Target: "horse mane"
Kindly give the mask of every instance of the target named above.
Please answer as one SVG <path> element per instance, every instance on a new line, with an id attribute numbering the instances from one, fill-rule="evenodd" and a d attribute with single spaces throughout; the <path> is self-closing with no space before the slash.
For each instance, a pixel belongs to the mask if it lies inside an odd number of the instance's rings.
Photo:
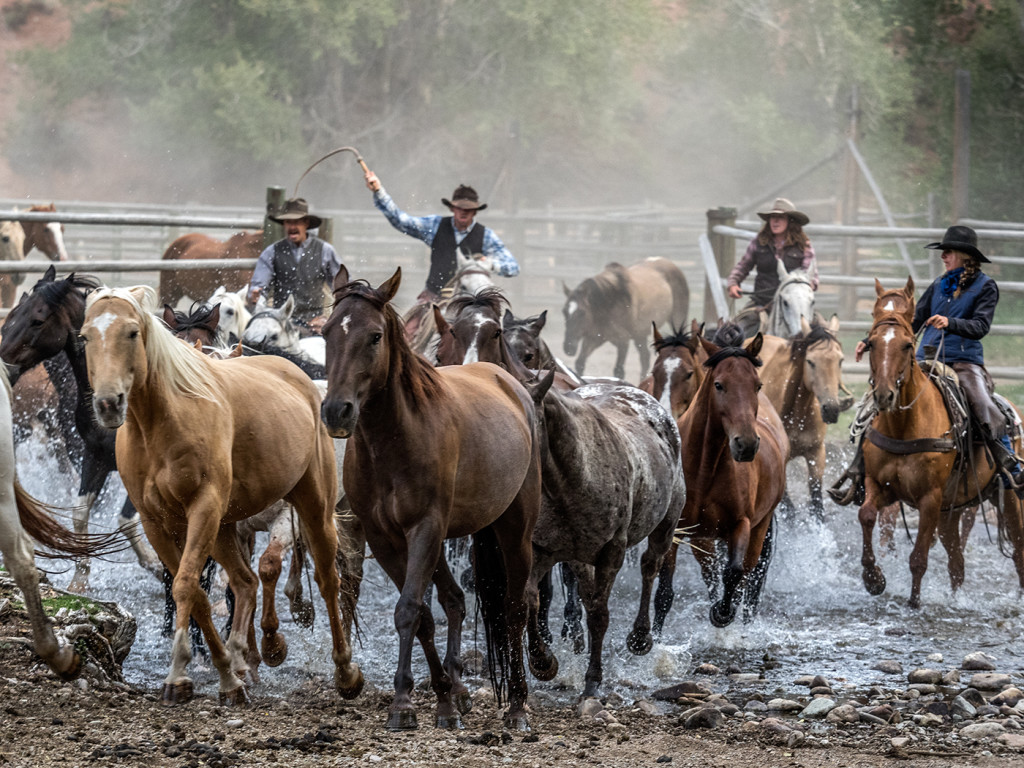
<path id="1" fill-rule="evenodd" d="M 210 332 L 216 336 L 217 330 L 215 325 L 211 326 L 210 319 L 215 306 L 202 302 L 194 302 L 191 306 L 189 312 L 185 313 L 178 310 L 173 310 L 178 332 L 188 331 L 195 328 L 199 328 Z"/>
<path id="2" fill-rule="evenodd" d="M 391 375 L 395 376 L 415 403 L 420 403 L 445 391 L 438 371 L 422 356 L 413 351 L 406 338 L 403 324 L 400 317 L 386 296 L 378 289 L 371 286 L 368 281 L 361 279 L 349 283 L 335 292 L 335 307 L 342 300 L 350 296 L 355 296 L 366 301 L 383 314 L 385 321 L 389 342 L 390 365 Z"/>
<path id="3" fill-rule="evenodd" d="M 813 345 L 820 342 L 832 342 L 839 343 L 836 336 L 824 326 L 816 323 L 810 327 L 810 331 L 801 339 L 809 346 Z"/>
<path id="4" fill-rule="evenodd" d="M 273 355 L 284 358 L 298 367 L 312 379 L 327 379 L 326 367 L 307 358 L 302 355 L 294 353 L 272 344 L 265 344 L 258 348 L 242 345 L 242 356 L 249 356 Z"/>
<path id="5" fill-rule="evenodd" d="M 216 401 L 216 380 L 213 375 L 210 360 L 189 344 L 184 344 L 148 310 L 156 304 L 156 292 L 149 286 L 137 286 L 134 290 L 141 290 L 144 296 L 141 304 L 132 292 L 123 288 L 103 288 L 90 294 L 87 300 L 87 309 L 100 300 L 114 298 L 126 301 L 138 315 L 143 331 L 143 337 L 150 369 L 160 375 L 163 382 L 169 389 L 178 394 Z"/>
<path id="6" fill-rule="evenodd" d="M 672 347 L 687 346 L 693 337 L 692 332 L 678 329 L 672 328 L 670 334 L 663 336 L 660 340 L 656 341 L 652 344 L 653 349 L 659 352 L 666 348 Z"/>
<path id="7" fill-rule="evenodd" d="M 32 293 L 39 296 L 51 309 L 57 309 L 63 306 L 67 297 L 72 293 L 77 293 L 83 298 L 102 287 L 102 283 L 97 278 L 90 275 L 81 275 L 72 273 L 62 280 L 52 280 L 40 279 L 33 288 Z"/>
<path id="8" fill-rule="evenodd" d="M 451 298 L 445 311 L 448 316 L 455 316 L 468 308 L 477 308 L 491 311 L 498 318 L 499 326 L 501 322 L 501 306 L 510 306 L 508 299 L 498 287 L 487 287 L 474 294 L 457 294 Z"/>
<path id="9" fill-rule="evenodd" d="M 728 358 L 739 357 L 747 359 L 756 367 L 760 367 L 763 363 L 759 358 L 749 352 L 746 348 L 738 346 L 727 346 L 721 348 L 709 357 L 704 363 L 704 367 L 711 369 L 724 360 Z"/>
<path id="10" fill-rule="evenodd" d="M 711 339 L 712 343 L 720 347 L 727 348 L 742 348 L 742 343 L 746 339 L 742 328 L 739 324 L 732 321 L 724 321 L 715 331 Z"/>

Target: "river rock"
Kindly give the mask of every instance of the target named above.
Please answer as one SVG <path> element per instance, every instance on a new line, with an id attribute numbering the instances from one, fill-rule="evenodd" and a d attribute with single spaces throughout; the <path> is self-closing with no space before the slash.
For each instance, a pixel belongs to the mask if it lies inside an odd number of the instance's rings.
<path id="1" fill-rule="evenodd" d="M 804 705 L 796 701 L 787 699 L 776 698 L 770 700 L 767 704 L 767 709 L 770 711 L 784 711 L 782 712 L 798 711 L 802 709 Z"/>
<path id="2" fill-rule="evenodd" d="M 813 684 L 814 676 L 805 675 L 799 677 L 793 681 L 793 685 L 797 685 L 806 687 L 810 688 Z"/>
<path id="3" fill-rule="evenodd" d="M 927 656 L 926 659 L 929 663 L 942 663 L 944 658 L 942 653 L 932 653 Z"/>
<path id="4" fill-rule="evenodd" d="M 1005 732 L 1003 725 L 997 722 L 987 721 L 989 722 L 975 723 L 966 726 L 959 731 L 961 737 L 978 740 L 995 737 Z"/>
<path id="5" fill-rule="evenodd" d="M 944 673 L 940 684 L 948 686 L 958 684 L 960 681 L 960 670 L 956 669 L 952 669 Z"/>
<path id="6" fill-rule="evenodd" d="M 707 707 L 700 710 L 689 716 L 684 722 L 685 729 L 714 729 L 721 726 L 724 718 L 722 714 L 716 709 L 712 707 Z"/>
<path id="7" fill-rule="evenodd" d="M 628 735 L 628 728 L 624 725 L 618 722 L 608 723 L 606 727 L 606 732 L 611 736 L 617 739 L 620 739 Z"/>
<path id="8" fill-rule="evenodd" d="M 715 665 L 710 663 L 701 663 L 695 670 L 693 674 L 711 676 L 716 676 L 721 674 L 721 669 Z"/>
<path id="9" fill-rule="evenodd" d="M 581 717 L 594 717 L 600 712 L 604 710 L 604 706 L 598 697 L 588 697 L 581 702 L 578 708 L 578 715 Z"/>
<path id="10" fill-rule="evenodd" d="M 976 715 L 977 711 L 976 707 L 966 700 L 961 694 L 954 698 L 950 704 L 950 714 L 960 715 L 963 719 L 973 719 Z"/>
<path id="11" fill-rule="evenodd" d="M 660 689 L 652 693 L 651 697 L 656 700 L 663 701 L 672 701 L 684 697 L 706 697 L 711 694 L 711 690 L 704 684 L 692 681 L 685 681 L 675 685 Z"/>
<path id="12" fill-rule="evenodd" d="M 985 697 L 977 690 L 973 688 L 967 688 L 959 694 L 967 701 L 975 707 L 981 706 L 987 703 Z"/>
<path id="13" fill-rule="evenodd" d="M 765 703 L 755 699 L 750 699 L 744 706 L 744 711 L 753 712 L 759 713 L 768 711 L 768 707 Z"/>
<path id="14" fill-rule="evenodd" d="M 937 686 L 933 684 L 923 683 L 916 683 L 908 685 L 908 690 L 915 690 L 921 695 L 929 695 L 937 693 Z"/>
<path id="15" fill-rule="evenodd" d="M 761 721 L 759 726 L 762 730 L 779 733 L 787 733 L 793 730 L 792 726 L 777 718 L 769 717 Z"/>
<path id="16" fill-rule="evenodd" d="M 646 699 L 642 699 L 637 701 L 635 705 L 640 711 L 640 712 L 649 717 L 656 717 L 662 715 L 656 704 Z"/>
<path id="17" fill-rule="evenodd" d="M 810 694 L 813 696 L 830 696 L 834 695 L 832 689 L 828 686 L 815 686 L 810 689 Z"/>
<path id="18" fill-rule="evenodd" d="M 761 680 L 761 676 L 757 673 L 734 673 L 729 675 L 729 678 L 732 682 L 740 684 L 756 683 Z"/>
<path id="19" fill-rule="evenodd" d="M 855 723 L 860 721 L 860 714 L 854 706 L 850 704 L 842 704 L 829 711 L 826 716 L 826 721 L 838 724 L 842 724 Z"/>
<path id="20" fill-rule="evenodd" d="M 826 697 L 821 697 L 813 700 L 799 713 L 799 717 L 807 719 L 812 718 L 820 718 L 826 716 L 831 710 L 837 706 L 835 701 Z"/>
<path id="21" fill-rule="evenodd" d="M 1019 750 L 1024 750 L 1024 734 L 1012 733 L 1005 733 L 998 736 L 998 741 L 1008 747 Z"/>
<path id="22" fill-rule="evenodd" d="M 992 671 L 996 669 L 993 657 L 983 652 L 978 651 L 966 655 L 962 662 L 961 668 L 965 670 L 984 671 Z"/>
<path id="23" fill-rule="evenodd" d="M 982 691 L 999 691 L 1010 685 L 1011 679 L 1008 674 L 996 673 L 980 673 L 972 676 L 969 682 L 970 687 Z"/>
<path id="24" fill-rule="evenodd" d="M 914 723 L 922 727 L 933 727 L 941 725 L 945 720 L 942 716 L 928 712 L 914 715 L 913 718 Z"/>
<path id="25" fill-rule="evenodd" d="M 903 666 L 898 660 L 881 660 L 876 662 L 872 669 L 880 671 L 888 675 L 903 675 Z"/>
<path id="26" fill-rule="evenodd" d="M 1024 694 L 1018 687 L 1010 687 L 1003 690 L 991 699 L 989 703 L 995 706 L 1000 706 L 1005 705 L 1013 707 L 1024 698 Z"/>
<path id="27" fill-rule="evenodd" d="M 910 672 L 907 677 L 909 683 L 914 684 L 929 684 L 936 685 L 941 682 L 942 677 L 942 673 L 938 670 L 926 668 L 919 668 Z"/>
<path id="28" fill-rule="evenodd" d="M 946 717 L 950 715 L 950 705 L 943 701 L 932 701 L 924 706 L 921 711 L 937 715 L 941 717 Z"/>
<path id="29" fill-rule="evenodd" d="M 984 704 L 976 708 L 976 715 L 978 718 L 993 717 L 1001 714 L 1001 708 L 988 704 Z"/>

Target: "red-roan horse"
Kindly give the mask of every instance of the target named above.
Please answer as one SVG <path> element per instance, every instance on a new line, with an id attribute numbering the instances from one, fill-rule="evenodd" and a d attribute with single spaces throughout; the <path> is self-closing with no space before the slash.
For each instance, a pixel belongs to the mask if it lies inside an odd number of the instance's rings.
<path id="1" fill-rule="evenodd" d="M 940 390 L 918 364 L 915 355 L 915 335 L 912 329 L 914 310 L 914 287 L 911 279 L 903 289 L 885 291 L 877 280 L 874 322 L 867 343 L 871 372 L 872 394 L 878 413 L 863 441 L 866 498 L 858 513 L 863 535 L 862 577 L 869 594 L 882 594 L 887 583 L 873 556 L 873 529 L 880 509 L 900 500 L 917 508 L 920 514 L 919 529 L 910 558 L 912 583 L 909 607 L 919 608 L 921 583 L 926 570 L 929 550 L 937 533 L 948 555 L 948 570 L 953 591 L 963 583 L 964 569 L 959 523 L 962 510 L 977 503 L 977 497 L 1000 498 L 1000 530 L 1009 539 L 1020 585 L 1024 589 L 1024 534 L 1020 502 L 1012 490 L 1003 489 L 982 443 L 972 446 L 973 455 L 965 471 L 954 477 L 957 453 L 951 435 L 951 422 Z M 1022 449 L 1017 439 L 1014 450 Z"/>
<path id="2" fill-rule="evenodd" d="M 531 538 L 541 502 L 540 444 L 535 406 L 530 393 L 507 372 L 489 362 L 435 369 L 409 346 L 398 314 L 390 303 L 400 285 L 401 269 L 376 289 L 361 281 L 352 283 L 343 265 L 334 282 L 334 309 L 323 330 L 327 351 L 328 390 L 321 411 L 332 437 L 349 437 L 344 464 L 344 491 L 364 529 L 372 551 L 401 592 L 394 614 L 400 645 L 394 697 L 386 727 L 393 730 L 417 728 L 412 692 L 411 654 L 414 635 L 423 647 L 437 700 L 437 725 L 455 728 L 472 701 L 461 679 L 460 640 L 465 600 L 443 557 L 443 540 L 473 534 L 477 588 L 487 634 L 492 680 L 499 695 L 507 672 L 509 701 L 506 723 L 512 728 L 527 729 L 526 686 L 522 641 L 526 620 L 526 586 L 532 562 Z M 432 577 L 448 618 L 448 649 L 443 665 L 434 644 L 434 621 L 423 595 Z"/>
<path id="3" fill-rule="evenodd" d="M 252 275 L 252 270 L 203 269 L 164 271 L 160 272 L 160 303 L 175 306 L 182 297 L 188 296 L 197 301 L 207 300 L 221 285 L 229 291 L 236 291 L 247 285 Z M 193 233 L 183 235 L 172 242 L 162 256 L 162 260 L 221 259 L 256 259 L 263 248 L 263 232 L 238 232 L 225 241 L 220 241 L 203 234 Z"/>

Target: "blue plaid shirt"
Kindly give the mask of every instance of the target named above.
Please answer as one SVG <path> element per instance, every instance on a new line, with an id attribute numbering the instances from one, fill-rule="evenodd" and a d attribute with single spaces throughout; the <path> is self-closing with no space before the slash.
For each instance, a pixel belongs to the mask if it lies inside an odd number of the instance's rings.
<path id="1" fill-rule="evenodd" d="M 438 230 L 440 224 L 444 217 L 439 215 L 417 217 L 408 214 L 399 209 L 390 196 L 382 187 L 374 193 L 374 204 L 396 229 L 431 246 Z M 513 277 L 518 275 L 520 270 L 518 263 L 499 237 L 490 228 L 484 227 L 483 254 L 489 258 L 493 271 L 505 277 Z M 455 240 L 458 245 L 468 235 L 468 231 L 462 232 L 455 228 Z"/>

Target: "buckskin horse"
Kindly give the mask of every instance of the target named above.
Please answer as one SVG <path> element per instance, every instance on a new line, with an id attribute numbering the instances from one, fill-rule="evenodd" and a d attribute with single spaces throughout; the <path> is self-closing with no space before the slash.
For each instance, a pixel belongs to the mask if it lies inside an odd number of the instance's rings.
<path id="1" fill-rule="evenodd" d="M 333 443 L 319 421 L 320 391 L 297 367 L 274 355 L 213 360 L 175 338 L 151 313 L 156 297 L 147 285 L 128 289 L 102 289 L 89 295 L 82 331 L 96 417 L 103 426 L 117 430 L 117 465 L 128 494 L 138 509 L 148 538 L 173 574 L 177 616 L 170 671 L 164 682 L 162 700 L 170 704 L 191 700 L 194 685 L 185 672 L 191 656 L 186 629 L 190 614 L 201 627 L 219 676 L 220 700 L 227 705 L 246 701 L 247 649 L 255 644 L 253 624 L 257 580 L 238 545 L 236 523 L 284 499 L 293 505 L 309 542 L 317 583 L 326 606 L 331 631 L 336 690 L 342 697 L 355 697 L 364 683 L 358 666 L 351 661 L 351 649 L 340 612 L 354 612 L 354 594 L 342 593 L 335 560 L 339 543 L 333 518 L 338 489 Z M 209 602 L 199 585 L 199 573 L 210 554 L 226 570 L 236 603 L 232 633 L 225 646 L 213 625 Z"/>
<path id="2" fill-rule="evenodd" d="M 900 500 L 920 510 L 919 530 L 909 559 L 912 582 L 909 607 L 920 608 L 921 582 L 927 568 L 928 554 L 936 533 L 947 553 L 951 586 L 954 591 L 963 584 L 964 570 L 959 524 L 962 511 L 984 500 L 994 500 L 999 511 L 999 536 L 1009 541 L 1020 587 L 1024 589 L 1024 526 L 1022 522 L 1021 503 L 1012 489 L 1003 488 L 997 468 L 989 462 L 984 444 L 964 445 L 962 457 L 944 399 L 938 386 L 916 361 L 912 323 L 914 312 L 914 284 L 910 278 L 904 288 L 886 291 L 877 280 L 874 322 L 866 340 L 871 372 L 870 391 L 878 412 L 865 435 L 863 449 L 865 472 L 865 499 L 858 512 L 862 531 L 862 578 L 869 594 L 879 595 L 887 584 L 873 552 L 873 531 L 880 509 Z M 1020 435 L 1013 431 L 1014 451 L 1021 452 Z"/>
<path id="3" fill-rule="evenodd" d="M 443 556 L 444 539 L 473 535 L 475 583 L 486 631 L 491 679 L 500 704 L 507 676 L 509 706 L 504 723 L 514 729 L 528 729 L 522 637 L 526 622 L 526 586 L 532 562 L 531 539 L 541 498 L 540 444 L 534 402 L 529 392 L 510 374 L 489 362 L 436 369 L 410 348 L 399 316 L 391 304 L 400 284 L 401 269 L 376 289 L 362 281 L 351 282 L 345 265 L 333 281 L 334 309 L 323 330 L 327 345 L 328 388 L 321 415 L 332 436 L 349 437 L 342 481 L 353 512 L 361 522 L 373 554 L 400 591 L 394 619 L 400 643 L 393 699 L 386 726 L 393 731 L 416 728 L 411 661 L 413 637 L 418 638 L 426 657 L 437 702 L 437 726 L 456 729 L 472 702 L 461 676 L 461 628 L 465 613 L 464 597 Z M 423 594 L 432 579 L 448 620 L 448 649 L 443 665 L 434 643 L 434 621 Z"/>
<path id="4" fill-rule="evenodd" d="M 628 267 L 615 263 L 609 263 L 601 273 L 583 280 L 574 290 L 562 285 L 566 296 L 563 312 L 565 320 L 564 352 L 571 357 L 579 351 L 574 368 L 582 377 L 588 356 L 605 342 L 611 343 L 617 351 L 613 375 L 621 380 L 625 375 L 625 359 L 630 345 L 635 346 L 640 356 L 641 371 L 646 372 L 650 363 L 647 336 L 652 322 L 659 326 L 666 324 L 681 328 L 688 315 L 689 293 L 686 279 L 680 269 L 667 259 L 654 257 Z"/>

